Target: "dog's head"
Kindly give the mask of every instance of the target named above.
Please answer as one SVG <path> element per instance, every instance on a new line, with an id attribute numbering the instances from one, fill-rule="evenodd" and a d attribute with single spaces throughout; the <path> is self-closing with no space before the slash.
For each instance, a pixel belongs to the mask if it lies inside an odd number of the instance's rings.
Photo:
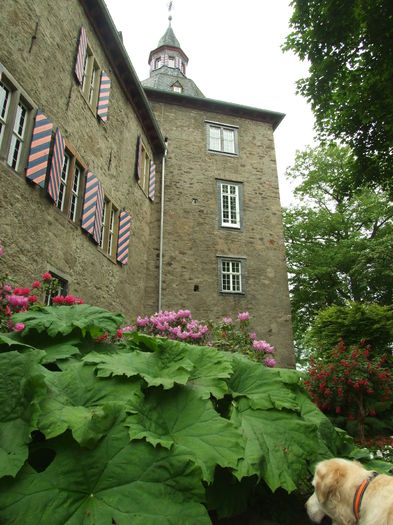
<path id="1" fill-rule="evenodd" d="M 313 481 L 314 493 L 309 499 L 306 504 L 307 512 L 311 520 L 315 523 L 322 524 L 326 516 L 330 517 L 335 522 L 345 525 L 353 525 L 356 523 L 352 509 L 352 502 L 355 488 L 364 475 L 364 469 L 359 463 L 337 458 L 323 461 L 317 465 Z"/>

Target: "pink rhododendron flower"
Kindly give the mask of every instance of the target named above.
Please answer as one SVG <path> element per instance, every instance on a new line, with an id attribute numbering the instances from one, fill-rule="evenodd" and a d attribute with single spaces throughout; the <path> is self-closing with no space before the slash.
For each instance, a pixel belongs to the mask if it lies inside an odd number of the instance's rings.
<path id="1" fill-rule="evenodd" d="M 41 287 L 41 283 L 38 281 L 34 281 L 32 284 L 32 288 L 39 288 Z"/>
<path id="2" fill-rule="evenodd" d="M 232 324 L 233 321 L 231 317 L 225 317 L 222 319 L 222 323 L 227 324 Z"/>
<path id="3" fill-rule="evenodd" d="M 4 292 L 7 293 L 11 293 L 12 291 L 12 287 L 10 285 L 6 284 L 5 284 L 3 288 Z"/>
<path id="4" fill-rule="evenodd" d="M 136 327 L 132 325 L 128 326 L 121 328 L 122 333 L 132 332 L 136 330 Z"/>
<path id="5" fill-rule="evenodd" d="M 275 359 L 271 357 L 266 357 L 264 361 L 265 365 L 268 367 L 274 367 L 276 363 Z"/>
<path id="6" fill-rule="evenodd" d="M 75 298 L 75 304 L 84 304 L 84 300 L 80 298 Z"/>
<path id="7" fill-rule="evenodd" d="M 249 319 L 249 312 L 243 312 L 238 314 L 238 320 L 241 321 L 248 321 Z"/>
<path id="8" fill-rule="evenodd" d="M 14 330 L 19 331 L 23 330 L 25 327 L 23 323 L 16 323 L 14 326 Z"/>
<path id="9" fill-rule="evenodd" d="M 266 341 L 254 340 L 253 343 L 253 348 L 257 350 L 266 352 L 267 353 L 273 353 L 274 351 L 274 347 L 273 347 L 268 343 Z"/>
<path id="10" fill-rule="evenodd" d="M 27 306 L 28 301 L 26 297 L 15 295 L 9 295 L 11 296 L 6 296 L 6 298 L 9 304 L 13 307 L 17 307 L 22 308 Z"/>
<path id="11" fill-rule="evenodd" d="M 42 279 L 43 281 L 47 281 L 52 279 L 52 275 L 49 273 L 47 272 L 43 274 Z"/>
<path id="12" fill-rule="evenodd" d="M 256 338 L 256 334 L 257 333 L 253 332 L 249 334 L 249 336 L 251 340 L 255 340 Z"/>
<path id="13" fill-rule="evenodd" d="M 144 318 L 138 316 L 136 322 L 137 326 L 142 327 L 144 327 L 148 325 L 149 323 L 149 318 L 147 316 Z"/>

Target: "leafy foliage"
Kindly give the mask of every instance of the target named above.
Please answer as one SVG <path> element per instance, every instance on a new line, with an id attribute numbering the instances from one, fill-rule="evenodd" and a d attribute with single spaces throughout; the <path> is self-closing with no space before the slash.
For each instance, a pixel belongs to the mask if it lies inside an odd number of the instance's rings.
<path id="1" fill-rule="evenodd" d="M 308 77 L 299 81 L 298 88 L 311 104 L 322 138 L 332 137 L 353 148 L 356 158 L 356 172 L 358 179 L 374 185 L 378 183 L 391 190 L 393 170 L 391 161 L 393 138 L 393 93 L 391 88 L 393 76 L 393 6 L 391 0 L 364 0 L 360 2 L 343 2 L 339 0 L 292 0 L 294 9 L 290 24 L 293 31 L 287 38 L 285 49 L 294 51 L 302 60 L 308 60 L 310 65 Z"/>
<path id="2" fill-rule="evenodd" d="M 364 188 L 355 190 L 352 183 L 353 165 L 354 160 L 348 149 L 331 144 L 328 148 L 323 146 L 298 153 L 294 166 L 287 173 L 298 183 L 295 192 L 301 200 L 300 204 L 290 210 L 284 210 L 283 217 L 290 285 L 291 303 L 297 347 L 304 345 L 304 336 L 315 318 L 317 312 L 332 305 L 344 306 L 350 301 L 374 303 L 385 305 L 393 303 L 393 205 L 387 193 Z M 338 333 L 337 338 L 343 335 Z"/>
<path id="3" fill-rule="evenodd" d="M 270 369 L 242 355 L 139 334 L 129 334 L 114 344 L 92 340 L 91 335 L 99 333 L 100 318 L 115 330 L 117 317 L 98 309 L 75 307 L 49 307 L 24 319 L 25 329 L 16 336 L 1 337 L 0 344 L 1 373 L 0 448 L 0 522 L 7 524 L 22 524 L 29 515 L 29 524 L 52 525 L 74 524 L 107 525 L 133 523 L 146 525 L 158 523 L 200 525 L 211 523 L 208 512 L 223 515 L 240 510 L 259 485 L 290 492 L 307 484 L 315 462 L 322 458 L 347 454 L 353 448 L 306 396 L 299 373 L 293 370 Z M 211 498 L 212 494 L 230 494 L 233 487 L 241 487 L 241 503 L 229 505 L 225 497 Z"/>

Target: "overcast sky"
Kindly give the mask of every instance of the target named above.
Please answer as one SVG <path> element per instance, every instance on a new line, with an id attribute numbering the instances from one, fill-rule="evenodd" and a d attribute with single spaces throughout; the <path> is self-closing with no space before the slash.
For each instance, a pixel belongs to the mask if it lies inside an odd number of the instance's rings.
<path id="1" fill-rule="evenodd" d="M 296 80 L 307 74 L 307 65 L 301 62 L 291 53 L 281 51 L 281 47 L 289 31 L 288 26 L 292 11 L 287 0 L 173 0 L 172 28 L 189 60 L 187 76 L 195 82 L 206 97 L 285 113 L 286 117 L 275 132 L 275 143 L 282 205 L 287 206 L 291 204 L 291 190 L 284 176 L 286 168 L 293 163 L 296 151 L 313 142 L 313 118 L 310 107 L 300 95 L 296 95 Z M 139 2 L 127 0 L 105 0 L 109 10 L 118 30 L 122 32 L 125 46 L 140 80 L 149 77 L 148 56 L 168 27 L 168 0 L 143 0 Z"/>

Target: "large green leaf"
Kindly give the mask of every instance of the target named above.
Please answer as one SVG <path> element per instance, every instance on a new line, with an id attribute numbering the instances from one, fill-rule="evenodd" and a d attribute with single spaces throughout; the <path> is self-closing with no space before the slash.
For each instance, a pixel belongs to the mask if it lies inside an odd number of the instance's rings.
<path id="1" fill-rule="evenodd" d="M 8 352 L 0 355 L 0 477 L 7 475 L 15 476 L 24 463 L 28 455 L 28 445 L 31 431 L 36 428 L 36 420 L 38 416 L 38 402 L 45 394 L 45 384 L 38 364 L 43 356 L 43 352 L 37 351 L 28 351 L 22 354 L 15 352 Z"/>
<path id="2" fill-rule="evenodd" d="M 32 310 L 14 315 L 12 319 L 16 322 L 25 324 L 23 335 L 27 335 L 30 331 L 45 332 L 51 337 L 55 337 L 58 334 L 66 335 L 75 330 L 80 331 L 84 337 L 88 333 L 93 339 L 106 333 L 113 333 L 124 321 L 124 317 L 119 314 L 114 314 L 98 307 L 82 304 L 83 305 L 63 306 L 49 306 L 37 311 Z"/>
<path id="3" fill-rule="evenodd" d="M 268 409 L 273 408 L 280 409 L 284 408 L 292 410 L 299 410 L 300 408 L 295 396 L 289 384 L 298 382 L 298 373 L 295 371 L 286 371 L 278 369 L 267 368 L 260 363 L 256 363 L 242 356 L 233 356 L 233 363 L 234 372 L 228 382 L 230 391 L 234 398 L 241 397 L 245 397 L 249 399 L 252 407 L 256 409 Z"/>
<path id="4" fill-rule="evenodd" d="M 127 380 L 120 378 L 97 378 L 94 373 L 94 368 L 79 362 L 73 362 L 61 372 L 46 372 L 46 381 L 48 388 L 47 395 L 40 405 L 41 411 L 39 422 L 39 429 L 49 439 L 61 434 L 70 428 L 75 439 L 83 446 L 91 446 L 106 433 L 112 425 L 118 414 L 118 405 L 124 412 L 128 403 L 141 394 L 139 379 Z"/>
<path id="5" fill-rule="evenodd" d="M 173 347 L 169 348 L 160 348 L 153 352 L 146 352 L 135 350 L 128 353 L 104 354 L 93 352 L 84 357 L 84 361 L 88 363 L 95 363 L 99 377 L 122 376 L 132 377 L 138 375 L 142 377 L 149 386 L 162 386 L 166 389 L 172 388 L 175 383 L 182 384 L 186 383 L 193 368 L 192 362 L 186 357 L 186 353 L 182 347 Z"/>
<path id="6" fill-rule="evenodd" d="M 56 454 L 55 459 L 44 472 L 38 473 L 27 465 L 14 481 L 0 483 L 0 522 L 9 525 L 19 525 L 23 523 L 30 525 L 112 525 L 114 521 L 118 525 L 207 525 L 211 523 L 203 504 L 204 493 L 200 478 L 201 474 L 199 467 L 192 463 L 182 451 L 171 451 L 153 448 L 145 442 L 129 443 L 126 429 L 118 422 L 93 451 L 80 448 L 67 434 L 46 443 Z"/>
<path id="7" fill-rule="evenodd" d="M 189 378 L 188 386 L 198 392 L 201 397 L 207 399 L 212 395 L 218 399 L 222 398 L 228 391 L 227 379 L 229 378 L 232 372 L 231 362 L 228 353 L 216 350 L 215 348 L 195 346 L 196 345 L 187 345 L 187 358 L 195 365 Z"/>
<path id="8" fill-rule="evenodd" d="M 242 430 L 244 441 L 244 459 L 240 460 L 237 471 L 235 474 L 238 479 L 248 476 L 256 475 L 263 478 L 273 492 L 280 486 L 290 492 L 296 489 L 299 481 L 304 480 L 308 472 L 308 466 L 319 455 L 319 442 L 317 428 L 314 424 L 305 420 L 295 413 L 284 410 L 267 410 L 253 409 L 248 399 L 241 399 L 232 410 L 232 422 Z"/>
<path id="9" fill-rule="evenodd" d="M 132 410 L 135 413 L 127 418 L 126 423 L 129 427 L 129 434 L 131 439 L 140 439 L 144 438 L 154 446 L 158 444 L 167 448 L 180 448 L 202 468 L 204 480 L 212 481 L 216 464 L 225 467 L 235 467 L 243 452 L 241 435 L 229 421 L 219 416 L 214 409 L 210 400 L 201 399 L 198 392 L 182 387 L 178 387 L 168 391 L 162 391 L 157 389 L 150 391 L 145 399 L 137 399 Z"/>

